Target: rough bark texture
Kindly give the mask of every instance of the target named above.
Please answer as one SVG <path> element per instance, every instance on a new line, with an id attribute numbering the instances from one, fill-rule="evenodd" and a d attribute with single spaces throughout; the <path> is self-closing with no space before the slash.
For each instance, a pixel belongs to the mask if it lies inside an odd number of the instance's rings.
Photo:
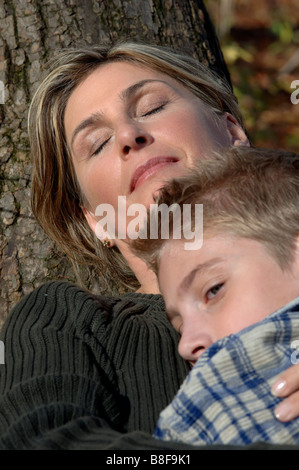
<path id="1" fill-rule="evenodd" d="M 26 293 L 47 280 L 61 278 L 75 281 L 75 277 L 67 260 L 47 238 L 32 216 L 29 204 L 31 169 L 27 132 L 26 128 L 28 107 L 32 95 L 46 71 L 46 61 L 63 48 L 102 41 L 122 39 L 142 40 L 162 44 L 172 45 L 190 52 L 215 69 L 221 74 L 228 75 L 215 34 L 202 2 L 198 0 L 100 0 L 0 0 L 0 80 L 5 86 L 4 98 L 0 104 L 0 213 L 1 217 L 0 234 L 0 324 L 5 318 L 13 305 Z M 84 273 L 87 288 L 93 289 L 92 275 L 86 269 Z"/>

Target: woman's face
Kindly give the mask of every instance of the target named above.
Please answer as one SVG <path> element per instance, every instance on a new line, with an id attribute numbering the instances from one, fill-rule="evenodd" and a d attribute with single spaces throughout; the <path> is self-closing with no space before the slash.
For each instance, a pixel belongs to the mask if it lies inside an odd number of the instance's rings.
<path id="1" fill-rule="evenodd" d="M 118 196 L 126 196 L 127 206 L 136 203 L 148 206 L 152 200 L 153 195 L 165 182 L 186 172 L 197 158 L 203 158 L 212 151 L 231 144 L 235 141 L 246 140 L 245 135 L 230 115 L 225 114 L 221 117 L 215 117 L 199 99 L 181 84 L 167 75 L 147 68 L 123 62 L 102 65 L 88 76 L 73 92 L 67 104 L 65 114 L 65 127 L 67 142 L 70 149 L 77 177 L 85 198 L 86 209 L 90 212 L 87 219 L 94 230 L 91 215 L 99 204 L 110 204 L 117 210 Z"/>

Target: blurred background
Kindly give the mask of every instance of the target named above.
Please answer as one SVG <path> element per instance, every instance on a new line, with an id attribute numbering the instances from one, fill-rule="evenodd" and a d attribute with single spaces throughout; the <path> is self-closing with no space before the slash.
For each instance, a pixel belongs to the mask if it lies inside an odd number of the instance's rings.
<path id="1" fill-rule="evenodd" d="M 238 98 L 244 116 L 247 130 L 254 145 L 299 151 L 299 104 L 291 104 L 291 94 L 297 89 L 297 102 L 299 98 L 299 0 L 204 0 L 215 26 L 226 62 L 230 71 L 235 93 Z M 293 80 L 298 80 L 297 88 L 290 88 Z"/>

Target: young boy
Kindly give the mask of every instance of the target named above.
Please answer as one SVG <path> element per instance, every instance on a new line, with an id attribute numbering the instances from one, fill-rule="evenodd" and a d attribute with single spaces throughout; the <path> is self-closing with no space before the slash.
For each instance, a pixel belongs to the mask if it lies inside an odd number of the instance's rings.
<path id="1" fill-rule="evenodd" d="M 194 367 L 171 404 L 162 412 L 155 433 L 156 438 L 177 440 L 195 444 L 220 443 L 241 445 L 261 441 L 284 444 L 299 443 L 299 419 L 285 424 L 274 418 L 273 410 L 279 401 L 270 391 L 276 376 L 297 361 L 296 350 L 299 340 L 299 156 L 289 152 L 241 147 L 232 149 L 207 161 L 201 161 L 191 174 L 169 184 L 156 200 L 157 206 L 175 204 L 182 215 L 184 205 L 190 204 L 194 215 L 196 204 L 203 204 L 203 243 L 199 250 L 186 250 L 183 235 L 184 220 L 180 226 L 182 238 L 174 237 L 175 211 L 170 213 L 169 225 L 170 233 L 169 240 L 161 237 L 162 218 L 158 219 L 158 239 L 140 239 L 133 241 L 133 249 L 156 272 L 170 321 L 180 334 L 179 353 Z M 150 219 L 146 227 L 149 235 Z M 193 230 L 197 222 L 193 219 Z"/>

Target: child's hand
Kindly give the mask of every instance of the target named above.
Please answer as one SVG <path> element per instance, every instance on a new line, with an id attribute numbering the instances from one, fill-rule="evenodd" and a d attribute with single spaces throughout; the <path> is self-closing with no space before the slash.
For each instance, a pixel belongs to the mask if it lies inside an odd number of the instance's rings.
<path id="1" fill-rule="evenodd" d="M 299 364 L 296 364 L 288 369 L 279 377 L 275 383 L 272 388 L 272 393 L 278 397 L 282 398 L 287 397 L 275 408 L 275 415 L 277 419 L 283 422 L 291 421 L 293 419 L 299 416 Z"/>

